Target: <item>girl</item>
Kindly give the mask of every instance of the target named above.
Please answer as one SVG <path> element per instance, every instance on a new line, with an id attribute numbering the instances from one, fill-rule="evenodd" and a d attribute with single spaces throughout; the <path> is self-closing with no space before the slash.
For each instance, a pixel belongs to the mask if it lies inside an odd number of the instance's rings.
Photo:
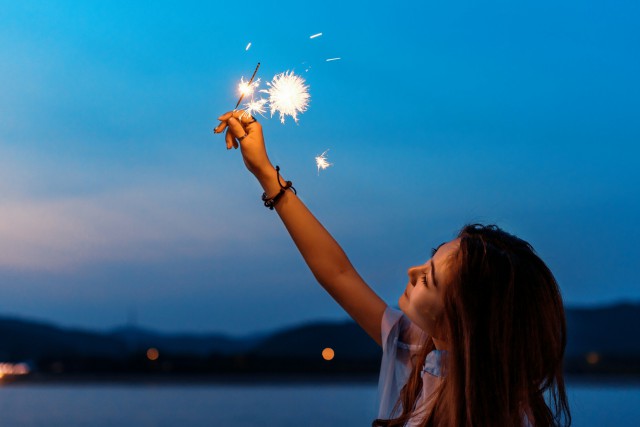
<path id="1" fill-rule="evenodd" d="M 275 209 L 318 282 L 383 349 L 379 386 L 380 411 L 372 426 L 552 426 L 570 424 L 570 414 L 564 387 L 562 363 L 566 340 L 564 310 L 557 284 L 551 272 L 528 243 L 493 226 L 465 226 L 457 238 L 439 246 L 425 264 L 409 268 L 407 285 L 399 300 L 400 312 L 388 307 L 358 274 L 339 245 L 297 197 L 292 186 L 270 162 L 266 152 L 261 125 L 243 110 L 222 114 L 216 133 L 225 131 L 227 149 L 240 147 L 245 165 L 264 188 L 262 199 L 266 207 Z"/>

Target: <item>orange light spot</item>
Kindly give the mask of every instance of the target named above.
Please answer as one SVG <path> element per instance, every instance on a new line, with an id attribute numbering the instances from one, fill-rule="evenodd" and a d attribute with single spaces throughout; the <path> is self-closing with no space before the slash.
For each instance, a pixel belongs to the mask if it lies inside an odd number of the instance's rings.
<path id="1" fill-rule="evenodd" d="M 152 361 L 154 361 L 158 359 L 159 357 L 159 351 L 155 348 L 149 348 L 146 353 L 148 359 Z"/>
<path id="2" fill-rule="evenodd" d="M 592 365 L 593 365 L 597 364 L 600 360 L 600 355 L 596 352 L 588 352 L 585 357 L 587 362 Z"/>
<path id="3" fill-rule="evenodd" d="M 333 349 L 331 348 L 325 348 L 324 350 L 323 348 L 322 355 L 323 359 L 329 361 L 333 359 L 335 355 L 335 353 Z"/>

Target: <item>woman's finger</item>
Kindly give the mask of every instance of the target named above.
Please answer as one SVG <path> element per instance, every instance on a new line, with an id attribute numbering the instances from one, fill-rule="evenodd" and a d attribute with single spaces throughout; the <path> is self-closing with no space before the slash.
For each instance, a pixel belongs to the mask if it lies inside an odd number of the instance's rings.
<path id="1" fill-rule="evenodd" d="M 232 148 L 233 146 L 237 146 L 237 142 L 236 142 L 234 137 L 230 129 L 227 129 L 227 131 L 225 135 L 226 147 L 228 150 Z"/>
<path id="2" fill-rule="evenodd" d="M 217 118 L 221 121 L 220 122 L 213 130 L 216 134 L 224 132 L 224 131 L 227 126 L 227 120 L 231 117 L 233 116 L 234 111 L 232 111 L 224 114 Z"/>
<path id="3" fill-rule="evenodd" d="M 236 117 L 232 117 L 227 120 L 229 130 L 233 135 L 233 137 L 241 141 L 245 137 L 249 134 L 247 132 Z"/>
<path id="4" fill-rule="evenodd" d="M 229 118 L 233 116 L 234 112 L 238 111 L 236 110 L 232 111 L 230 111 L 225 113 L 219 117 L 217 118 L 222 122 L 226 122 Z"/>
<path id="5" fill-rule="evenodd" d="M 216 126 L 213 130 L 214 134 L 222 133 L 226 127 L 227 126 L 226 122 L 222 122 Z"/>
<path id="6" fill-rule="evenodd" d="M 236 138 L 232 138 L 232 144 L 234 149 L 237 149 L 239 146 L 239 142 Z"/>
<path id="7" fill-rule="evenodd" d="M 217 119 L 222 120 L 220 124 L 214 128 L 214 133 L 223 133 L 226 128 L 225 140 L 227 149 L 234 148 L 238 148 L 240 143 L 247 137 L 253 135 L 260 140 L 262 130 L 261 126 L 254 117 L 243 110 L 235 110 L 222 115 Z"/>

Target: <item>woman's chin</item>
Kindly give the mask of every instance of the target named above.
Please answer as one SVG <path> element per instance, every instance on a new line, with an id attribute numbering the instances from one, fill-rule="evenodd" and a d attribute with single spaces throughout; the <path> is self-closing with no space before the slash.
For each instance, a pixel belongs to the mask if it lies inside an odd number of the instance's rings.
<path id="1" fill-rule="evenodd" d="M 400 310 L 404 312 L 404 307 L 406 300 L 406 296 L 404 293 L 399 297 L 398 301 L 398 305 L 400 309 Z"/>

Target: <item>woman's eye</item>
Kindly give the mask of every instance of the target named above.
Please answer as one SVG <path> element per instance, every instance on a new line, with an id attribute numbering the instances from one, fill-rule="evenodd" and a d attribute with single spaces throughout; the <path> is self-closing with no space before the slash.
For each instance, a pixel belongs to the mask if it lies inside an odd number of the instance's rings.
<path id="1" fill-rule="evenodd" d="M 421 280 L 424 285 L 428 287 L 427 277 L 425 273 L 425 275 L 421 277 L 423 278 Z"/>

